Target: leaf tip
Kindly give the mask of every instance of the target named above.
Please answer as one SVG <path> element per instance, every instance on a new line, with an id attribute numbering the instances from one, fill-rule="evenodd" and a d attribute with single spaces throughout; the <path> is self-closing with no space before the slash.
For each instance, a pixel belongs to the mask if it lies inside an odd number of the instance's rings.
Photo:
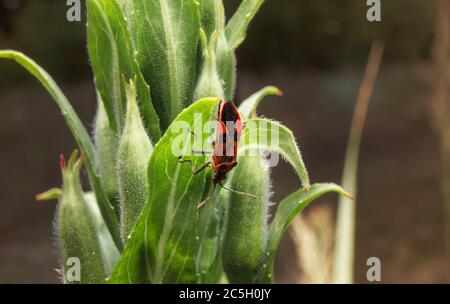
<path id="1" fill-rule="evenodd" d="M 355 196 L 354 196 L 351 194 L 345 191 L 342 193 L 345 197 L 346 197 L 355 202 L 356 202 L 356 200 Z"/>
<path id="2" fill-rule="evenodd" d="M 36 194 L 35 196 L 35 200 L 38 202 L 42 202 L 46 201 L 46 196 L 45 198 L 44 193 L 39 193 L 41 194 Z"/>
<path id="3" fill-rule="evenodd" d="M 308 174 L 307 175 L 307 170 L 305 176 L 304 175 L 302 179 L 301 177 L 302 188 L 304 192 L 304 193 L 308 193 L 310 190 L 311 186 Z M 305 169 L 306 171 L 306 168 Z"/>
<path id="4" fill-rule="evenodd" d="M 80 155 L 77 161 L 75 162 L 74 167 L 74 168 L 78 168 L 76 169 L 80 168 L 85 160 L 85 155 L 84 153 L 80 153 Z"/>
<path id="5" fill-rule="evenodd" d="M 66 163 L 65 156 L 62 154 L 61 153 L 59 157 L 60 167 L 62 171 L 65 171 L 67 166 Z"/>
<path id="6" fill-rule="evenodd" d="M 79 152 L 78 149 L 75 149 L 70 156 L 67 167 L 68 167 L 69 170 L 73 170 L 76 165 L 77 160 Z"/>
<path id="7" fill-rule="evenodd" d="M 355 195 L 348 192 L 344 189 L 340 187 L 339 188 L 338 192 L 341 196 L 342 195 L 347 198 L 350 199 L 350 200 L 355 202 L 356 200 Z"/>
<path id="8" fill-rule="evenodd" d="M 62 189 L 58 188 L 52 188 L 52 189 L 36 195 L 35 196 L 36 201 L 41 202 L 53 200 L 57 200 L 57 199 L 61 198 L 62 194 Z"/>

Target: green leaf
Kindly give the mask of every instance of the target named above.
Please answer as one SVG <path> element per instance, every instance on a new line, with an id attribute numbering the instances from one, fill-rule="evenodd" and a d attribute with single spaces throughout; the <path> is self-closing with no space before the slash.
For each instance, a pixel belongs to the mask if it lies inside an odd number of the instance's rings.
<path id="1" fill-rule="evenodd" d="M 120 257 L 120 253 L 104 221 L 97 203 L 94 193 L 88 192 L 84 194 L 84 198 L 90 211 L 91 216 L 94 220 L 96 235 L 99 241 L 101 255 L 106 275 L 109 277 L 112 273 Z"/>
<path id="2" fill-rule="evenodd" d="M 60 188 L 52 188 L 48 190 L 35 196 L 35 199 L 40 202 L 53 200 L 57 200 L 61 198 L 62 194 L 62 189 Z"/>
<path id="3" fill-rule="evenodd" d="M 247 118 L 251 117 L 256 118 L 257 114 L 256 112 L 257 108 L 262 100 L 266 97 L 270 95 L 273 95 L 282 96 L 282 91 L 276 87 L 272 86 L 268 86 L 255 93 L 242 102 L 240 106 L 239 107 L 239 111 L 242 116 Z"/>
<path id="4" fill-rule="evenodd" d="M 88 43 L 88 49 L 97 89 L 101 96 L 112 128 L 117 133 L 121 129 L 123 113 L 124 113 L 122 100 L 120 83 L 119 58 L 117 41 L 107 14 L 110 11 L 103 7 L 104 2 L 95 0 L 87 0 L 88 19 L 87 23 Z"/>
<path id="5" fill-rule="evenodd" d="M 228 216 L 227 217 L 230 198 L 230 192 L 226 191 L 220 191 L 213 196 L 210 201 L 205 204 L 200 210 L 199 231 L 199 247 L 197 255 L 197 265 L 198 283 L 218 283 L 223 273 L 222 256 L 221 254 L 223 250 L 223 242 L 225 238 Z M 232 175 L 233 171 L 229 174 Z"/>
<path id="6" fill-rule="evenodd" d="M 117 2 L 121 8 L 126 20 L 128 20 L 131 15 L 131 13 L 133 9 L 133 5 L 132 1 L 128 0 L 117 0 Z"/>
<path id="7" fill-rule="evenodd" d="M 223 5 L 222 0 L 201 0 L 200 5 L 201 25 L 205 32 L 206 37 L 210 37 L 216 31 L 220 33 L 224 32 L 225 24 L 225 18 Z"/>
<path id="8" fill-rule="evenodd" d="M 294 169 L 302 183 L 304 189 L 307 191 L 310 185 L 308 173 L 305 166 L 299 149 L 297 145 L 292 131 L 277 122 L 266 119 L 250 119 L 245 122 L 245 130 L 239 146 L 239 153 L 242 154 L 248 151 L 259 149 L 278 152 L 283 156 Z"/>
<path id="9" fill-rule="evenodd" d="M 181 112 L 155 147 L 148 167 L 149 189 L 149 198 L 134 228 L 126 245 L 123 255 L 116 268 L 111 279 L 111 283 L 195 283 L 197 279 L 195 258 L 197 253 L 199 233 L 198 228 L 199 212 L 198 205 L 202 200 L 205 187 L 211 180 L 210 174 L 205 170 L 195 176 L 189 163 L 181 163 L 178 157 L 182 156 L 183 160 L 192 160 L 192 167 L 197 168 L 206 162 L 205 156 L 184 156 L 191 153 L 190 141 L 197 139 L 202 148 L 209 135 L 205 133 L 196 133 L 196 137 L 190 133 L 202 128 L 204 123 L 210 121 L 212 109 L 220 102 L 218 98 L 208 98 L 196 102 Z"/>
<path id="10" fill-rule="evenodd" d="M 150 140 L 144 129 L 136 99 L 136 90 L 135 85 L 132 81 L 128 86 L 127 93 L 127 97 L 128 103 L 127 108 L 127 112 L 124 129 L 120 139 L 117 158 L 117 171 L 119 176 L 121 229 L 122 243 L 126 243 L 128 236 L 144 206 L 148 196 L 148 190 L 147 167 L 150 156 L 152 154 L 153 148 Z"/>
<path id="11" fill-rule="evenodd" d="M 251 21 L 254 17 L 265 0 L 242 0 L 241 4 L 226 26 L 226 36 L 230 47 L 234 50 L 244 41 L 246 34 L 247 29 Z"/>
<path id="12" fill-rule="evenodd" d="M 121 249 L 121 244 L 118 221 L 113 208 L 110 204 L 101 187 L 100 180 L 95 165 L 95 151 L 94 146 L 87 132 L 78 116 L 65 96 L 50 75 L 32 60 L 20 52 L 9 50 L 0 51 L 0 58 L 15 60 L 19 64 L 27 70 L 40 81 L 54 99 L 61 110 L 64 118 L 80 148 L 85 156 L 85 165 L 88 173 L 91 186 L 95 193 L 99 207 L 117 246 Z"/>
<path id="13" fill-rule="evenodd" d="M 135 31 L 133 29 L 133 25 L 131 21 L 131 16 L 133 9 L 133 4 L 131 0 L 116 0 L 116 1 L 122 10 L 123 15 L 127 24 L 128 29 L 132 43 L 133 44 L 135 35 Z M 134 44 L 133 47 L 133 52 L 135 52 Z"/>
<path id="14" fill-rule="evenodd" d="M 162 129 L 166 129 L 174 118 L 180 113 L 183 108 L 192 103 L 197 73 L 196 68 L 198 39 L 199 41 L 200 20 L 198 3 L 193 0 L 149 0 L 145 1 L 139 0 L 133 0 L 133 11 L 131 19 L 135 33 L 135 46 L 139 65 L 147 82 L 152 89 L 152 98 L 155 103 L 155 107 L 160 118 Z"/>
<path id="15" fill-rule="evenodd" d="M 294 218 L 296 216 L 302 212 L 304 208 L 308 206 L 313 201 L 321 196 L 330 192 L 335 192 L 342 195 L 350 197 L 350 195 L 337 185 L 333 184 L 312 184 L 308 192 L 305 192 L 304 189 L 300 189 L 290 195 L 281 201 L 278 206 L 272 222 L 269 229 L 269 234 L 268 238 L 267 251 L 268 258 L 267 263 L 263 269 L 261 281 L 267 283 L 271 282 L 273 279 L 273 265 L 277 248 L 285 231 Z"/>
<path id="16" fill-rule="evenodd" d="M 135 60 L 133 48 L 126 21 L 120 7 L 115 0 L 87 0 L 88 16 L 88 48 L 96 85 L 97 89 L 100 93 L 111 124 L 111 128 L 116 132 L 122 130 L 125 113 L 125 89 L 121 81 L 122 74 L 128 79 L 137 79 L 138 95 L 139 104 L 146 128 L 153 142 L 158 141 L 161 135 L 159 124 L 159 119 L 153 106 L 148 85 L 145 81 Z"/>

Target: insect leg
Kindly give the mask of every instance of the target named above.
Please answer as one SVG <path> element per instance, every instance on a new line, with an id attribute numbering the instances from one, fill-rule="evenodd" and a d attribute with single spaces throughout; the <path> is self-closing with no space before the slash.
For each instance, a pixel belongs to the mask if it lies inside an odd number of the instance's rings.
<path id="1" fill-rule="evenodd" d="M 205 168 L 210 167 L 211 167 L 211 162 L 209 161 L 203 165 L 198 169 L 194 172 L 194 176 L 195 175 L 203 171 Z"/>
<path id="2" fill-rule="evenodd" d="M 201 172 L 208 167 L 211 167 L 211 163 L 210 161 L 202 165 L 200 168 L 196 169 L 193 166 L 193 161 L 191 160 L 183 160 L 181 155 L 178 158 L 180 163 L 190 163 L 191 167 L 191 169 L 194 175 L 195 175 Z"/>
<path id="3" fill-rule="evenodd" d="M 245 192 L 237 191 L 226 187 L 221 183 L 218 184 L 222 187 L 220 188 L 222 188 L 233 193 L 240 195 L 245 195 L 247 196 L 255 199 L 256 197 L 255 195 Z"/>
<path id="4" fill-rule="evenodd" d="M 197 205 L 197 208 L 200 208 L 209 201 L 212 197 L 216 188 L 216 184 L 215 183 L 211 194 L 201 202 Z"/>

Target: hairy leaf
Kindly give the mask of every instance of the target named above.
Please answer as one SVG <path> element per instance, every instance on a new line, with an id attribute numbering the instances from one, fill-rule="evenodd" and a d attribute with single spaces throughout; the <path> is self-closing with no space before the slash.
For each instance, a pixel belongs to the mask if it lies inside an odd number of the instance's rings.
<path id="1" fill-rule="evenodd" d="M 229 45 L 234 50 L 244 41 L 247 29 L 251 21 L 254 17 L 265 0 L 242 0 L 241 4 L 226 26 L 226 34 Z"/>
<path id="2" fill-rule="evenodd" d="M 8 50 L 4 50 L 0 52 L 0 58 L 10 59 L 14 60 L 36 77 L 47 90 L 60 108 L 63 116 L 80 148 L 85 156 L 85 163 L 91 185 L 95 193 L 100 210 L 111 233 L 118 248 L 122 247 L 120 238 L 119 225 L 117 218 L 114 211 L 101 187 L 100 180 L 95 165 L 95 151 L 94 146 L 85 128 L 70 103 L 50 75 L 32 60 L 30 58 L 19 52 Z"/>
<path id="3" fill-rule="evenodd" d="M 262 272 L 261 279 L 262 282 L 268 283 L 272 281 L 273 265 L 277 248 L 282 237 L 288 226 L 297 215 L 314 200 L 327 193 L 334 192 L 346 196 L 350 196 L 342 188 L 334 184 L 312 184 L 308 192 L 305 192 L 304 189 L 300 189 L 290 195 L 281 201 L 278 206 L 273 220 L 270 226 L 268 239 L 267 250 L 268 260 Z"/>
<path id="4" fill-rule="evenodd" d="M 289 129 L 277 122 L 266 119 L 250 119 L 245 122 L 245 131 L 239 147 L 240 154 L 245 153 L 252 153 L 252 150 L 258 151 L 256 149 L 272 151 L 279 153 L 290 163 L 301 180 L 303 187 L 306 191 L 309 189 L 309 177 L 300 152 L 295 140 L 293 133 Z M 277 161 L 277 155 L 271 155 L 270 161 Z"/>
<path id="5" fill-rule="evenodd" d="M 206 170 L 198 174 L 194 175 L 190 164 L 179 162 L 179 155 L 184 160 L 192 160 L 192 167 L 199 168 L 205 161 L 205 156 L 183 156 L 192 152 L 191 140 L 200 139 L 201 149 L 209 134 L 192 134 L 197 128 L 210 120 L 211 111 L 220 101 L 216 98 L 208 98 L 196 102 L 188 108 L 182 111 L 156 146 L 150 160 L 148 168 L 149 190 L 149 198 L 130 236 L 122 257 L 111 279 L 112 283 L 193 283 L 197 282 L 196 265 L 196 257 L 198 245 L 199 233 L 198 229 L 199 211 L 197 207 L 202 200 L 205 187 L 210 182 L 206 178 Z"/>
<path id="6" fill-rule="evenodd" d="M 256 113 L 257 108 L 262 100 L 267 96 L 271 95 L 275 95 L 280 96 L 283 94 L 279 88 L 272 86 L 268 86 L 255 93 L 242 102 L 239 108 L 240 113 L 243 117 L 247 117 L 247 118 L 251 117 L 256 118 L 257 114 Z"/>
<path id="7" fill-rule="evenodd" d="M 133 9 L 133 5 L 132 1 L 128 0 L 116 0 L 117 2 L 120 6 L 122 10 L 126 20 L 131 16 L 131 13 Z"/>
<path id="8" fill-rule="evenodd" d="M 113 131 L 121 131 L 125 114 L 125 89 L 120 78 L 123 74 L 127 79 L 137 79 L 138 95 L 138 99 L 145 126 L 153 142 L 158 141 L 161 135 L 159 124 L 159 119 L 153 106 L 148 85 L 145 81 L 135 60 L 133 48 L 127 24 L 121 9 L 115 0 L 87 0 L 88 16 L 88 48 L 96 85 L 104 103 Z"/>
<path id="9" fill-rule="evenodd" d="M 222 191 L 212 197 L 200 210 L 199 229 L 199 245 L 196 262 L 198 278 L 198 283 L 217 283 L 219 280 L 222 273 L 222 258 L 221 260 L 222 245 L 224 237 L 227 218 L 226 217 L 229 198 L 227 191 Z"/>
<path id="10" fill-rule="evenodd" d="M 93 217 L 96 231 L 96 234 L 99 241 L 101 255 L 106 275 L 109 277 L 112 273 L 120 257 L 120 253 L 116 246 L 99 210 L 94 193 L 90 192 L 84 193 L 84 198 L 90 211 L 91 216 Z"/>
<path id="11" fill-rule="evenodd" d="M 197 49 L 199 37 L 200 21 L 198 3 L 193 0 L 133 0 L 133 12 L 130 17 L 135 31 L 135 40 L 134 45 L 136 49 L 138 62 L 146 80 L 152 89 L 152 98 L 155 103 L 155 107 L 160 118 L 162 129 L 166 129 L 174 118 L 178 115 L 185 106 L 191 104 L 196 81 L 196 72 Z"/>
<path id="12" fill-rule="evenodd" d="M 214 31 L 221 32 L 224 30 L 225 25 L 225 21 L 224 10 L 222 0 L 200 0 L 200 5 L 201 25 L 205 32 L 207 37 L 211 37 Z"/>

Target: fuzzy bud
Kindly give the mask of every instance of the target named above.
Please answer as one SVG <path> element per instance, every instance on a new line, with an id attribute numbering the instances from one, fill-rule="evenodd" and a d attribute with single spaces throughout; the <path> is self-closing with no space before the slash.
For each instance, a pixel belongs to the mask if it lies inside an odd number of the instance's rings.
<path id="1" fill-rule="evenodd" d="M 124 129 L 119 143 L 117 167 L 119 179 L 120 205 L 121 213 L 121 235 L 124 243 L 126 243 L 128 237 L 148 197 L 148 188 L 147 167 L 149 159 L 153 149 L 152 144 L 145 130 L 140 114 L 136 99 L 136 90 L 134 81 L 126 84 L 127 90 L 127 111 Z"/>
<path id="2" fill-rule="evenodd" d="M 63 188 L 57 211 L 56 230 L 58 236 L 61 254 L 63 272 L 64 283 L 104 283 L 107 275 L 103 265 L 102 255 L 95 225 L 95 221 L 84 197 L 80 181 L 79 175 L 82 159 L 77 159 L 77 150 L 72 155 L 67 166 L 63 155 L 60 160 L 63 178 Z"/>
<path id="3" fill-rule="evenodd" d="M 100 178 L 102 187 L 109 200 L 114 207 L 118 215 L 119 210 L 118 201 L 118 182 L 116 170 L 116 161 L 118 141 L 117 136 L 112 130 L 102 101 L 98 95 L 98 108 L 95 123 L 95 140 L 97 152 L 97 164 L 96 164 L 100 174 Z"/>
<path id="4" fill-rule="evenodd" d="M 224 94 L 222 84 L 217 70 L 215 50 L 217 43 L 218 33 L 214 32 L 211 37 L 208 43 L 206 35 L 203 29 L 201 29 L 200 37 L 203 50 L 204 61 L 202 70 L 195 92 L 195 100 L 208 97 L 217 97 L 224 98 Z"/>
<path id="5" fill-rule="evenodd" d="M 240 191 L 256 196 L 256 198 L 241 194 L 230 192 L 227 229 L 224 246 L 223 257 L 224 268 L 230 283 L 255 283 L 263 263 L 265 257 L 267 234 L 267 215 L 268 203 L 270 195 L 270 188 L 269 173 L 263 159 L 259 156 L 242 156 L 238 158 L 238 164 L 235 168 L 232 177 L 231 182 L 226 184 L 233 190 Z"/>

